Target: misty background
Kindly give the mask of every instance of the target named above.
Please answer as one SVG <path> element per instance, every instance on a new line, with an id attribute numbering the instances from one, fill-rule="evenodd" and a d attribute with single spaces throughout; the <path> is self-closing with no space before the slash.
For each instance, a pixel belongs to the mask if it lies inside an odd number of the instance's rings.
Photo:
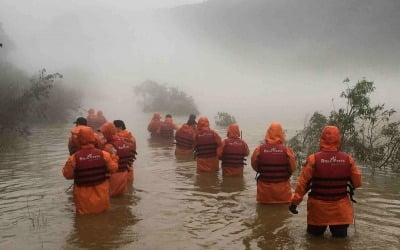
<path id="1" fill-rule="evenodd" d="M 219 111 L 225 111 L 234 115 L 240 124 L 243 120 L 259 121 L 265 124 L 279 120 L 285 126 L 299 127 L 303 125 L 305 117 L 316 111 L 326 112 L 340 105 L 339 95 L 344 88 L 343 79 L 349 77 L 353 83 L 363 78 L 375 81 L 377 89 L 373 97 L 373 102 L 382 103 L 399 110 L 400 103 L 398 96 L 400 73 L 400 0 L 328 0 L 324 1 L 314 0 L 220 0 L 198 1 L 193 0 L 111 1 L 67 1 L 53 0 L 31 1 L 0 0 L 0 22 L 5 35 L 0 36 L 3 46 L 0 50 L 0 58 L 13 63 L 29 74 L 34 74 L 39 68 L 46 68 L 48 72 L 61 72 L 65 80 L 85 94 L 83 108 L 92 107 L 103 110 L 106 115 L 116 113 L 123 119 L 124 115 L 132 114 L 136 106 L 133 87 L 148 79 L 175 86 L 193 96 L 202 114 L 212 117 Z"/>

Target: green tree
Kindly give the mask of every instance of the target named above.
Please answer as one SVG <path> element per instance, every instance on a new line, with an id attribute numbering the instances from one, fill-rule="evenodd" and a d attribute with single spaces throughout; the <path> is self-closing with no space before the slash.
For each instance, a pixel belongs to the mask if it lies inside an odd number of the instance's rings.
<path id="1" fill-rule="evenodd" d="M 138 100 L 138 104 L 142 106 L 142 110 L 145 112 L 162 112 L 174 114 L 176 115 L 199 114 L 198 109 L 194 101 L 193 97 L 189 96 L 184 92 L 175 87 L 170 87 L 165 84 L 160 84 L 154 81 L 149 80 L 144 82 L 139 85 L 134 87 L 134 91 L 136 95 L 140 97 Z"/>
<path id="2" fill-rule="evenodd" d="M 341 93 L 340 97 L 345 99 L 345 107 L 331 111 L 328 118 L 323 115 L 316 112 L 305 126 L 304 129 L 300 131 L 289 141 L 289 145 L 293 147 L 299 160 L 304 161 L 306 156 L 310 153 L 317 151 L 318 147 L 312 145 L 318 145 L 319 137 L 323 127 L 327 125 L 334 125 L 340 128 L 342 139 L 342 145 L 341 149 L 353 154 L 358 162 L 374 169 L 384 169 L 389 168 L 396 171 L 400 171 L 400 121 L 394 121 L 394 114 L 397 112 L 393 109 L 386 109 L 384 104 L 371 105 L 371 95 L 375 89 L 374 83 L 365 79 L 359 81 L 354 85 L 350 85 L 350 80 L 345 78 L 346 89 Z"/>
<path id="3" fill-rule="evenodd" d="M 234 116 L 226 112 L 218 112 L 216 116 L 214 117 L 216 125 L 221 126 L 228 126 L 234 123 L 236 123 L 236 120 Z"/>

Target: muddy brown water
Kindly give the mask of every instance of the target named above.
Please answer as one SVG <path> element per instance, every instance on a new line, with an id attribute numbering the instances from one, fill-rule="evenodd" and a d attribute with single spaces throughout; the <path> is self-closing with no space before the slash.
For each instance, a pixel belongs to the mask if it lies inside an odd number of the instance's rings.
<path id="1" fill-rule="evenodd" d="M 348 239 L 333 239 L 327 232 L 323 238 L 311 237 L 305 234 L 306 218 L 306 201 L 299 205 L 299 215 L 292 215 L 288 212 L 287 205 L 257 205 L 255 201 L 256 189 L 255 172 L 247 165 L 243 178 L 223 178 L 221 174 L 198 174 L 195 170 L 195 162 L 191 159 L 177 159 L 174 154 L 174 145 L 170 142 L 150 141 L 146 128 L 149 116 L 143 115 L 140 122 L 127 118 L 127 127 L 134 133 L 138 143 L 138 158 L 135 164 L 135 180 L 132 188 L 124 196 L 111 199 L 111 211 L 102 214 L 79 217 L 75 215 L 71 191 L 64 192 L 72 182 L 64 179 L 60 171 L 68 156 L 65 144 L 72 124 L 57 126 L 34 128 L 27 140 L 20 140 L 0 154 L 0 249 L 400 249 L 400 176 L 389 173 L 376 173 L 372 176 L 367 169 L 362 169 L 364 186 L 356 191 L 356 226 L 350 226 Z M 264 136 L 265 125 L 242 124 L 243 136 L 248 143 L 252 151 Z M 292 187 L 295 187 L 298 171 L 292 178 Z M 222 128 L 218 130 L 223 137 L 227 132 Z M 185 118 L 178 118 L 178 122 L 183 122 Z"/>

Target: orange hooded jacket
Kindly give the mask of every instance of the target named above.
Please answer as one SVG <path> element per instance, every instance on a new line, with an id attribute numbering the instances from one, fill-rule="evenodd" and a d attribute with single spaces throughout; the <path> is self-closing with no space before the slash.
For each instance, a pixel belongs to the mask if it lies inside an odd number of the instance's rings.
<path id="1" fill-rule="evenodd" d="M 123 172 L 119 172 L 113 173 L 110 177 L 110 196 L 117 196 L 122 194 L 127 191 L 128 173 L 127 171 L 121 171 Z M 101 132 L 104 136 L 106 142 L 104 148 L 104 150 L 108 152 L 114 157 L 118 159 L 117 152 L 116 148 L 110 143 L 114 140 L 118 140 L 117 132 L 116 128 L 113 123 L 108 122 L 104 124 L 103 124 L 100 129 Z"/>
<path id="2" fill-rule="evenodd" d="M 107 122 L 107 120 L 103 114 L 103 113 L 100 109 L 97 113 L 96 118 L 96 127 L 99 128 L 105 123 Z"/>
<path id="3" fill-rule="evenodd" d="M 123 130 L 121 130 L 117 128 L 117 136 L 124 139 L 128 141 L 136 148 L 136 140 L 132 133 L 129 131 L 125 129 Z M 134 179 L 134 172 L 133 163 L 132 165 L 128 167 L 128 182 L 132 182 Z"/>
<path id="4" fill-rule="evenodd" d="M 219 167 L 219 159 L 217 154 L 215 157 L 201 158 L 197 157 L 196 159 L 197 163 L 197 171 L 202 172 L 214 172 L 218 171 Z M 210 128 L 209 122 L 208 118 L 203 116 L 199 118 L 197 126 L 197 132 L 205 131 L 209 131 L 215 135 L 216 141 L 218 146 L 217 151 L 218 153 L 218 148 L 221 147 L 222 142 L 220 137 L 217 132 L 211 129 Z M 194 136 L 194 144 L 196 147 L 196 133 Z"/>
<path id="5" fill-rule="evenodd" d="M 177 133 L 179 131 L 187 132 L 185 133 L 192 134 L 194 137 L 195 133 L 196 135 L 197 129 L 196 125 L 192 126 L 190 125 L 184 124 L 178 129 Z M 192 155 L 193 153 L 193 149 L 189 149 L 181 147 L 178 145 L 176 145 L 175 154 L 178 155 Z"/>
<path id="6" fill-rule="evenodd" d="M 243 172 L 244 166 L 239 167 L 237 166 L 225 166 L 222 168 L 223 174 L 223 176 L 243 176 Z M 238 125 L 236 124 L 231 124 L 228 128 L 227 137 L 233 139 L 240 139 L 240 130 Z M 226 140 L 223 140 L 221 146 L 218 150 L 218 157 L 221 158 L 223 154 L 227 138 Z M 246 155 L 247 157 L 249 154 L 249 149 L 247 144 L 243 141 L 245 145 Z"/>
<path id="7" fill-rule="evenodd" d="M 68 140 L 68 147 L 70 154 L 75 152 L 80 148 L 80 144 L 78 139 L 78 135 L 81 128 L 86 128 L 89 126 L 82 125 L 78 125 L 71 130 L 71 135 Z M 95 141 L 94 146 L 97 148 L 102 149 L 104 146 L 102 140 L 99 136 L 100 135 L 96 134 L 93 130 L 94 138 L 95 136 Z"/>
<path id="8" fill-rule="evenodd" d="M 90 108 L 88 111 L 87 121 L 87 125 L 93 129 L 98 129 L 96 128 L 97 124 L 96 126 L 97 117 L 96 117 L 94 109 Z"/>
<path id="9" fill-rule="evenodd" d="M 347 195 L 346 197 L 336 201 L 329 201 L 319 200 L 312 197 L 308 197 L 307 204 L 307 223 L 310 225 L 315 225 L 319 226 L 326 225 L 332 225 L 353 224 L 353 216 L 354 216 L 350 198 Z M 296 189 L 292 197 L 291 201 L 294 205 L 298 205 L 302 200 L 307 191 L 308 184 L 313 176 L 315 161 L 315 153 L 308 156 L 306 164 L 302 170 L 299 177 Z M 320 139 L 320 151 L 338 151 L 341 143 L 340 132 L 338 128 L 334 126 L 326 126 L 323 130 Z M 353 186 L 356 188 L 360 187 L 362 183 L 361 173 L 355 163 L 354 159 L 350 157 L 351 171 L 350 176 Z"/>
<path id="10" fill-rule="evenodd" d="M 169 123 L 171 124 L 174 130 L 178 130 L 179 128 L 179 126 L 178 125 L 174 123 L 173 119 L 170 117 L 166 117 L 164 121 L 164 122 Z"/>
<path id="11" fill-rule="evenodd" d="M 161 120 L 161 115 L 157 112 L 155 112 L 150 122 L 149 123 L 147 128 L 148 130 L 151 134 L 151 136 L 158 136 L 160 134 Z"/>
<path id="12" fill-rule="evenodd" d="M 279 182 L 269 182 L 257 181 L 257 202 L 262 203 L 268 204 L 279 203 L 289 203 L 291 198 L 292 192 L 291 186 L 289 180 L 285 181 Z M 265 142 L 269 144 L 281 144 L 285 143 L 285 139 L 282 127 L 280 123 L 273 122 L 268 128 L 265 137 Z M 295 171 L 296 167 L 295 158 L 293 151 L 287 146 L 287 155 L 289 162 L 291 174 Z M 260 153 L 260 145 L 254 151 L 251 158 L 251 162 L 252 168 L 256 171 L 258 171 L 258 160 Z"/>
<path id="13" fill-rule="evenodd" d="M 92 186 L 74 186 L 73 193 L 75 203 L 76 207 L 76 213 L 79 215 L 89 214 L 94 213 L 98 213 L 106 211 L 110 208 L 109 193 L 109 182 L 110 181 L 106 180 L 98 185 Z M 92 129 L 88 127 L 84 127 L 79 130 L 78 137 L 80 145 L 82 149 L 89 149 L 94 147 L 95 138 Z M 65 165 L 62 170 L 63 176 L 67 179 L 74 179 L 74 169 L 76 165 L 76 161 L 75 154 L 72 154 L 68 159 Z M 105 160 L 107 168 L 110 173 L 116 172 L 118 168 L 118 164 L 116 160 L 112 158 L 108 152 L 102 151 L 104 160 Z"/>

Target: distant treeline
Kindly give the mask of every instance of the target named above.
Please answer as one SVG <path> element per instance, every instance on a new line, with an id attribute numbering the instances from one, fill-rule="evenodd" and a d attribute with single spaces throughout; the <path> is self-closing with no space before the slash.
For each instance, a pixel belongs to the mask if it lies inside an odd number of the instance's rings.
<path id="1" fill-rule="evenodd" d="M 395 110 L 386 108 L 385 104 L 371 105 L 370 96 L 375 90 L 374 82 L 365 80 L 358 81 L 355 85 L 351 85 L 349 79 L 345 79 L 344 82 L 347 86 L 340 96 L 346 100 L 346 106 L 336 110 L 332 110 L 328 117 L 316 111 L 306 123 L 303 129 L 299 131 L 288 143 L 295 151 L 299 164 L 305 164 L 306 156 L 319 150 L 319 142 L 320 134 L 324 126 L 329 125 L 334 125 L 340 127 L 342 138 L 342 150 L 350 153 L 356 158 L 357 162 L 373 169 L 390 169 L 394 171 L 400 171 L 400 121 L 394 118 Z"/>
<path id="2" fill-rule="evenodd" d="M 171 87 L 164 84 L 160 84 L 154 81 L 149 80 L 142 83 L 134 88 L 135 94 L 140 97 L 138 103 L 142 108 L 143 112 L 156 112 L 169 113 L 177 115 L 200 114 L 197 107 L 192 96 L 190 96 L 184 92 L 175 87 Z"/>
<path id="3" fill-rule="evenodd" d="M 78 91 L 69 88 L 61 82 L 62 75 L 58 73 L 51 74 L 47 74 L 45 69 L 40 70 L 38 74 L 32 77 L 29 76 L 15 66 L 9 63 L 0 61 L 0 135 L 12 132 L 24 135 L 29 133 L 30 126 L 36 123 L 49 122 L 53 123 L 66 121 L 70 116 L 72 112 L 76 112 L 80 105 L 81 97 Z"/>

